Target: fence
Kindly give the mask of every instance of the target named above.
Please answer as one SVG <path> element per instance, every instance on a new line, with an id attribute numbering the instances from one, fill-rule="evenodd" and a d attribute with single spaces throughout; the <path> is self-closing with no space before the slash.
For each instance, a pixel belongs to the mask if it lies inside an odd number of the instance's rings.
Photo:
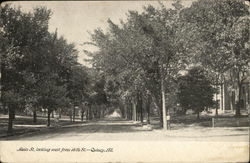
<path id="1" fill-rule="evenodd" d="M 240 118 L 232 117 L 222 117 L 212 118 L 212 127 L 249 127 L 249 117 L 247 116 L 245 117 L 238 117 Z"/>

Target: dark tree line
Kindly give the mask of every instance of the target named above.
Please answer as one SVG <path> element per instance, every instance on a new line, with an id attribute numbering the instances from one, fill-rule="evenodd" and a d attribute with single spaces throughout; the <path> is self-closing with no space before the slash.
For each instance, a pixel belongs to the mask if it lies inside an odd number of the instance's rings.
<path id="1" fill-rule="evenodd" d="M 140 14 L 136 11 L 129 11 L 127 15 L 127 19 L 117 24 L 108 19 L 109 28 L 105 33 L 102 29 L 96 29 L 91 35 L 92 40 L 88 44 L 96 46 L 99 50 L 93 53 L 85 51 L 92 59 L 93 67 L 103 72 L 113 80 L 119 83 L 119 96 L 116 98 L 131 108 L 127 110 L 136 121 L 144 116 L 138 116 L 143 111 L 141 103 L 142 97 L 151 96 L 147 99 L 156 104 L 160 118 L 162 127 L 167 128 L 166 116 L 169 115 L 169 108 L 174 107 L 171 99 L 176 96 L 181 99 L 182 106 L 196 110 L 197 114 L 207 107 L 211 107 L 213 102 L 212 97 L 213 93 L 219 91 L 213 91 L 210 85 L 220 85 L 229 80 L 225 79 L 225 75 L 230 69 L 230 73 L 234 72 L 234 78 L 238 84 L 239 97 L 238 104 L 241 97 L 241 86 L 247 76 L 246 72 L 249 67 L 249 19 L 246 17 L 249 15 L 248 6 L 243 1 L 227 0 L 199 0 L 188 7 L 183 7 L 180 1 L 175 1 L 172 8 L 166 8 L 163 3 L 159 3 L 158 8 L 150 5 L 144 7 L 144 9 Z M 200 97 L 194 101 L 187 100 L 187 104 L 184 103 L 187 93 L 183 95 L 177 96 L 177 92 L 185 92 L 184 88 L 178 89 L 178 81 L 182 71 L 188 69 L 191 65 L 201 66 L 211 78 L 207 79 L 203 76 L 193 76 L 194 79 L 203 80 L 201 83 L 187 83 L 190 90 L 197 90 L 195 96 Z M 236 107 L 236 115 L 240 115 L 240 107 Z M 191 76 L 195 75 L 194 70 L 189 72 Z M 199 90 L 204 83 L 207 86 L 203 89 Z"/>
<path id="2" fill-rule="evenodd" d="M 8 109 L 9 116 L 8 133 L 12 133 L 13 123 L 16 111 L 23 111 L 28 105 L 33 113 L 33 118 L 34 124 L 37 120 L 37 111 L 46 110 L 47 114 L 47 125 L 50 126 L 50 118 L 52 113 L 56 110 L 62 112 L 75 112 L 75 106 L 84 107 L 83 103 L 89 100 L 90 79 L 87 66 L 85 67 L 77 62 L 78 52 L 73 44 L 67 42 L 65 38 L 57 36 L 57 31 L 52 33 L 48 31 L 49 20 L 51 16 L 51 11 L 43 7 L 36 8 L 31 12 L 26 13 L 22 12 L 20 8 L 14 8 L 8 5 L 1 6 L 0 21 L 1 57 L 1 109 Z M 72 117 L 75 118 L 75 113 Z"/>
<path id="3" fill-rule="evenodd" d="M 156 106 L 162 128 L 167 128 L 167 117 L 171 116 L 170 110 L 179 102 L 184 109 L 192 109 L 196 111 L 197 115 L 206 108 L 214 106 L 213 94 L 219 91 L 217 86 L 227 82 L 232 84 L 237 83 L 239 97 L 237 102 L 240 103 L 241 95 L 241 87 L 246 79 L 249 68 L 249 13 L 248 6 L 241 0 L 202 0 L 194 1 L 190 7 L 183 7 L 180 1 L 176 0 L 171 8 L 167 8 L 160 1 L 157 8 L 151 5 L 145 6 L 142 12 L 132 11 L 127 12 L 127 19 L 117 24 L 108 19 L 108 30 L 96 29 L 91 33 L 91 41 L 84 44 L 90 44 L 96 46 L 99 50 L 95 52 L 84 51 L 91 58 L 92 68 L 87 68 L 77 62 L 78 54 L 74 44 L 68 43 L 66 39 L 58 36 L 57 32 L 48 32 L 49 20 L 52 15 L 51 11 L 43 7 L 36 8 L 31 12 L 26 13 L 17 8 L 6 5 L 1 6 L 0 19 L 1 87 L 1 109 L 8 109 L 9 117 L 8 131 L 11 133 L 16 111 L 23 111 L 28 104 L 33 114 L 34 123 L 37 119 L 37 112 L 46 109 L 48 126 L 50 126 L 50 117 L 54 110 L 69 113 L 75 122 L 76 107 L 81 109 L 81 120 L 85 114 L 88 121 L 94 118 L 100 118 L 119 108 L 123 118 L 142 122 L 146 119 L 149 124 L 152 106 Z M 240 116 L 240 105 L 236 106 L 236 115 Z M 184 77 L 182 72 L 188 70 L 188 74 Z M 231 78 L 226 77 L 229 71 Z M 216 91 L 212 87 L 216 87 Z"/>

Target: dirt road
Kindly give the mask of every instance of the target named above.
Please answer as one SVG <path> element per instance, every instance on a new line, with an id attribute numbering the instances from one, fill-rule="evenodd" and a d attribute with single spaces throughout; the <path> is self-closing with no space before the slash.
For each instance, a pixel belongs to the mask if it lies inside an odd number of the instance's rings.
<path id="1" fill-rule="evenodd" d="M 114 141 L 118 140 L 125 141 L 127 140 L 136 141 L 196 141 L 249 141 L 249 128 L 245 127 L 232 127 L 222 128 L 200 127 L 194 126 L 181 129 L 177 129 L 173 130 L 165 131 L 158 129 L 152 129 L 146 125 L 142 126 L 140 123 L 136 123 L 132 121 L 128 121 L 120 119 L 105 119 L 103 120 L 73 124 L 58 128 L 49 129 L 33 133 L 24 134 L 19 136 L 13 136 L 4 139 L 7 140 L 53 140 L 70 141 L 74 140 L 79 141 L 87 141 L 110 140 Z"/>

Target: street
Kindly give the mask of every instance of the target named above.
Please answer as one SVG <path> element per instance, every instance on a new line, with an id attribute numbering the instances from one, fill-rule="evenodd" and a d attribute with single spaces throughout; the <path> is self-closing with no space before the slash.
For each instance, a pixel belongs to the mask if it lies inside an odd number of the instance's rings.
<path id="1" fill-rule="evenodd" d="M 116 118 L 106 118 L 101 120 L 88 122 L 70 124 L 62 127 L 55 128 L 51 128 L 32 133 L 29 133 L 17 136 L 13 136 L 5 138 L 5 140 L 37 140 L 41 141 L 45 140 L 54 141 L 95 141 L 133 141 L 221 141 L 219 142 L 228 141 L 249 142 L 249 127 L 223 127 L 213 128 L 211 127 L 191 126 L 183 128 L 178 128 L 174 127 L 170 130 L 165 131 L 161 129 L 154 129 L 154 126 L 142 125 L 140 123 Z"/>
<path id="2" fill-rule="evenodd" d="M 166 1 L 89 1 L 51 2 L 35 1 L 30 2 L 8 1 L 1 3 L 0 26 L 1 57 L 0 76 L 0 162 L 140 162 L 247 162 L 249 157 L 250 67 L 249 57 L 250 37 L 249 23 L 250 3 L 242 0 L 170 0 Z"/>

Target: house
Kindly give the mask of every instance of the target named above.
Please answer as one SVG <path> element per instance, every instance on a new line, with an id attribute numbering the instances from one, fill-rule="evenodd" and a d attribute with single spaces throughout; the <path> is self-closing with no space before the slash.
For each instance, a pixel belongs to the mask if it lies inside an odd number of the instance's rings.
<path id="1" fill-rule="evenodd" d="M 222 86 L 220 88 L 220 95 L 219 93 L 220 101 L 220 109 L 222 112 L 231 111 L 235 111 L 237 103 L 238 103 L 239 99 L 239 90 L 238 86 L 235 81 L 233 82 L 224 82 Z M 250 111 L 250 73 L 246 74 L 248 75 L 246 79 L 243 82 L 241 89 L 241 96 L 240 103 L 241 111 Z"/>

